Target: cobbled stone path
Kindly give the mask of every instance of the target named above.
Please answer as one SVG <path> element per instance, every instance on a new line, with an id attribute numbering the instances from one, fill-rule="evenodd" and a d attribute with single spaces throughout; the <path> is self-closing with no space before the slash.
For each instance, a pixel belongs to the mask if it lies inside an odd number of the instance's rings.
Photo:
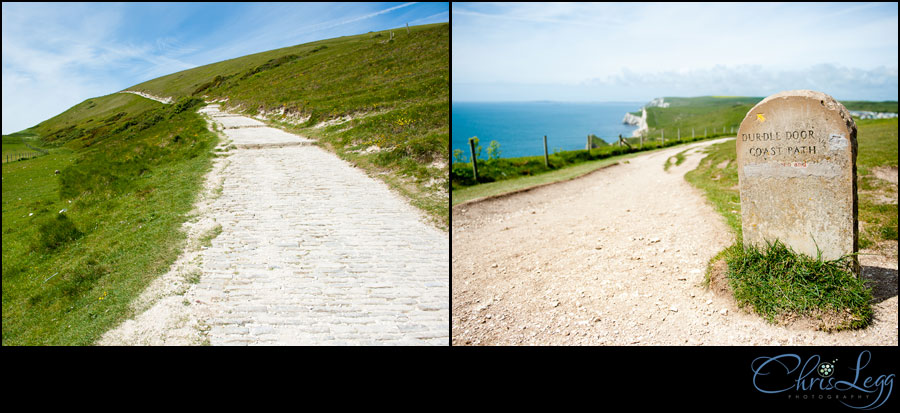
<path id="1" fill-rule="evenodd" d="M 253 119 L 219 112 L 216 104 L 202 110 L 223 126 L 225 134 L 237 148 L 227 158 L 222 191 L 206 214 L 221 225 L 222 231 L 202 253 L 202 276 L 190 295 L 198 303 L 191 306 L 209 317 L 205 320 L 209 345 L 449 345 L 449 235 L 422 222 L 418 213 L 383 184 L 305 139 L 261 124 Z"/>

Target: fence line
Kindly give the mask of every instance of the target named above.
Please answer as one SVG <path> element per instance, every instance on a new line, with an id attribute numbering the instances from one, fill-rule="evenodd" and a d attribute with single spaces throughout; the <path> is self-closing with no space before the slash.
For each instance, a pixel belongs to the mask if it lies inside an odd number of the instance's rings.
<path id="1" fill-rule="evenodd" d="M 613 142 L 607 142 L 610 146 L 615 145 L 621 146 L 624 144 L 629 146 L 629 152 L 638 150 L 644 148 L 645 140 L 651 141 L 658 140 L 664 147 L 667 142 L 665 138 L 665 128 L 661 128 L 656 138 L 649 131 L 645 131 L 636 136 L 628 138 L 619 137 L 618 139 L 613 138 Z M 694 127 L 691 128 L 691 140 L 711 138 L 729 134 L 729 127 L 731 135 L 735 133 L 735 126 L 725 126 L 720 129 L 717 126 L 713 128 L 713 134 L 709 134 L 708 127 L 704 127 L 702 136 L 696 133 Z M 473 173 L 477 175 L 477 159 L 474 142 L 470 139 L 469 142 L 469 147 L 471 158 L 464 163 L 472 163 Z M 547 144 L 547 135 L 543 136 L 544 161 L 545 166 L 549 168 L 549 156 Z M 599 146 L 594 146 L 592 136 L 597 136 L 592 134 L 587 136 L 587 144 L 585 149 L 590 153 L 590 149 L 599 148 Z M 682 139 L 680 128 L 676 128 L 676 141 L 683 142 L 686 137 Z M 633 148 L 626 139 L 638 139 Z M 453 158 L 457 159 L 454 152 Z M 600 139 L 605 141 L 605 139 L 597 137 Z M 462 157 L 458 159 L 466 159 Z"/>
<path id="2" fill-rule="evenodd" d="M 29 159 L 37 157 L 41 155 L 40 153 L 32 152 L 9 152 L 4 155 L 2 159 L 3 163 L 13 162 L 24 159 Z"/>

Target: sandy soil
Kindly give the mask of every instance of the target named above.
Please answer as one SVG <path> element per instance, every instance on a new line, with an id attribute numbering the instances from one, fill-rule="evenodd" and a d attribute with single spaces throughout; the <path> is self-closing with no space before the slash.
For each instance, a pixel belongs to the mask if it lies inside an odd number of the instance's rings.
<path id="1" fill-rule="evenodd" d="M 733 234 L 701 193 L 683 179 L 685 173 L 695 168 L 703 156 L 697 149 L 722 140 L 691 144 L 684 164 L 663 171 L 665 160 L 685 147 L 672 148 L 636 157 L 626 162 L 577 179 L 505 197 L 452 208 L 452 345 L 898 345 L 896 242 L 893 256 L 861 256 L 865 276 L 876 279 L 873 325 L 863 330 L 827 333 L 799 325 L 781 326 L 770 324 L 757 315 L 736 308 L 731 297 L 717 295 L 702 285 L 708 260 L 732 242 Z"/>

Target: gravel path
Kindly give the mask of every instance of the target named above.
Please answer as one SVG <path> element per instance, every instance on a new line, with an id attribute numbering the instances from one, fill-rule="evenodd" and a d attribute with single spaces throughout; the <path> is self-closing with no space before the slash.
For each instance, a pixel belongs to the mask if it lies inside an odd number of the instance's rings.
<path id="1" fill-rule="evenodd" d="M 167 274 L 152 285 L 136 305 L 141 314 L 106 335 L 100 344 L 327 345 L 449 345 L 449 235 L 424 223 L 420 214 L 383 184 L 305 139 L 273 128 L 249 118 L 219 112 L 218 104 L 201 109 L 223 127 L 227 139 L 220 147 L 236 147 L 227 158 L 218 158 L 208 178 L 205 199 L 198 204 L 198 220 L 185 226 L 193 240 L 222 228 L 208 247 L 190 247 Z"/>
<path id="2" fill-rule="evenodd" d="M 774 326 L 756 315 L 735 308 L 732 299 L 716 295 L 702 286 L 707 261 L 732 242 L 733 235 L 702 194 L 683 179 L 685 173 L 697 167 L 702 156 L 697 149 L 722 140 L 691 144 L 685 163 L 663 171 L 664 161 L 686 147 L 671 148 L 632 158 L 628 163 L 607 168 L 581 178 L 506 197 L 453 207 L 452 234 L 452 345 L 791 345 L 897 345 L 897 260 L 862 256 L 861 261 L 868 275 L 879 275 L 885 287 L 875 293 L 875 322 L 865 330 L 827 333 L 796 326 Z"/>
<path id="3" fill-rule="evenodd" d="M 144 92 L 134 91 L 122 91 L 118 93 L 127 93 L 134 94 L 165 104 L 171 104 L 173 101 L 173 99 L 169 97 L 160 97 L 154 96 Z"/>

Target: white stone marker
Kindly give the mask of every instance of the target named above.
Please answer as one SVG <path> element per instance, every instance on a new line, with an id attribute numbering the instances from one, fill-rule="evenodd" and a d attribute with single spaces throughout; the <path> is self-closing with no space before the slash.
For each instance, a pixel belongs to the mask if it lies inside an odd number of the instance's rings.
<path id="1" fill-rule="evenodd" d="M 742 218 L 743 243 L 763 247 L 777 239 L 797 252 L 816 257 L 819 249 L 826 260 L 835 259 L 858 251 L 856 158 L 857 154 L 856 125 L 843 105 L 824 93 L 807 90 L 784 91 L 768 97 L 752 108 L 742 122 L 738 131 L 736 144 Z M 858 275 L 858 261 L 854 259 L 853 269 Z"/>

